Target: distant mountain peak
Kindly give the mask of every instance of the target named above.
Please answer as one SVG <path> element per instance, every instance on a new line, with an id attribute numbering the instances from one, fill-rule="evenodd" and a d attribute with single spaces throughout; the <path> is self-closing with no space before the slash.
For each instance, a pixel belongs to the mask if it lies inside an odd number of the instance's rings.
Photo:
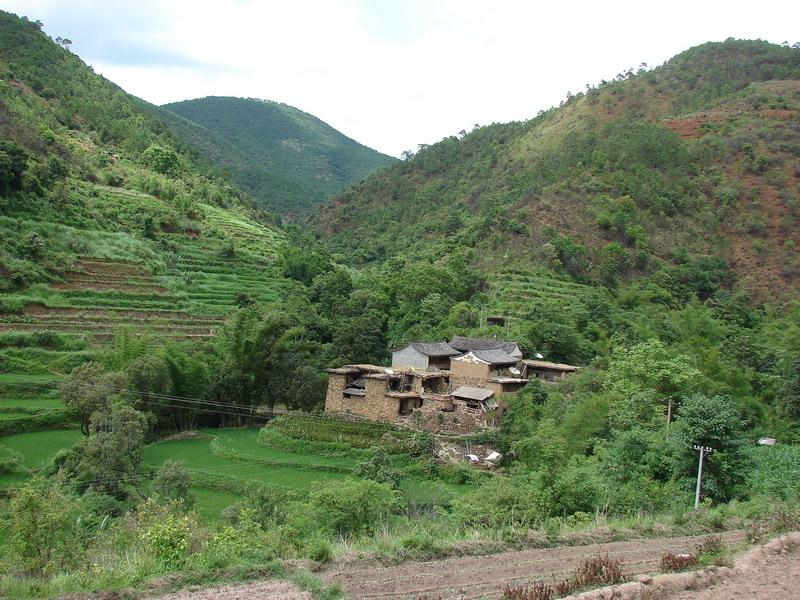
<path id="1" fill-rule="evenodd" d="M 266 99 L 211 96 L 167 104 L 162 107 L 201 128 L 188 127 L 182 120 L 168 119 L 172 128 L 196 150 L 227 171 L 233 180 L 250 193 L 261 206 L 284 215 L 303 215 L 348 185 L 360 181 L 378 169 L 392 164 L 395 160 L 354 141 L 316 117 L 292 106 Z"/>

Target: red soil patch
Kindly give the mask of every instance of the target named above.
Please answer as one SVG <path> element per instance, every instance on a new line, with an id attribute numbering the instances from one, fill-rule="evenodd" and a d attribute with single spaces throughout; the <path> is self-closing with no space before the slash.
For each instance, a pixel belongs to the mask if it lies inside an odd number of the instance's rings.
<path id="1" fill-rule="evenodd" d="M 663 123 L 666 128 L 677 134 L 683 139 L 699 138 L 703 133 L 702 126 L 708 124 L 716 124 L 720 123 L 724 120 L 720 115 L 708 114 L 703 114 L 694 116 L 667 120 Z"/>
<path id="2" fill-rule="evenodd" d="M 766 118 L 781 119 L 786 119 L 798 116 L 798 111 L 789 109 L 765 109 L 761 111 L 761 116 Z"/>

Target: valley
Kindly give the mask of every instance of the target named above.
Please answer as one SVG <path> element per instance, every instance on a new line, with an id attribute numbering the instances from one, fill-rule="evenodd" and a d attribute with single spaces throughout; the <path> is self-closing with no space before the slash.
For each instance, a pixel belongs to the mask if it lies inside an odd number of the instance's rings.
<path id="1" fill-rule="evenodd" d="M 98 73 L 32 18 L 0 13 L 0 597 L 183 596 L 200 587 L 226 595 L 283 594 L 314 598 L 490 598 L 544 600 L 675 571 L 724 568 L 751 546 L 800 529 L 800 252 L 800 48 L 757 40 L 710 42 L 684 51 L 658 67 L 625 70 L 524 121 L 477 126 L 394 159 L 370 150 L 302 110 L 267 100 L 214 96 L 156 106 L 131 95 Z M 698 476 L 698 447 L 712 448 Z"/>

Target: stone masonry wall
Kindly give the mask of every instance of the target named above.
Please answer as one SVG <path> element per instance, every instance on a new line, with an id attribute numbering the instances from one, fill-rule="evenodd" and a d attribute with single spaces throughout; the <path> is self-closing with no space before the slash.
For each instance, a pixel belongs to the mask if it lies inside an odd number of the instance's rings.
<path id="1" fill-rule="evenodd" d="M 346 386 L 346 376 L 342 374 L 331 373 L 329 376 L 327 392 L 326 391 L 325 412 L 346 412 L 343 400 L 343 395 L 342 393 Z"/>

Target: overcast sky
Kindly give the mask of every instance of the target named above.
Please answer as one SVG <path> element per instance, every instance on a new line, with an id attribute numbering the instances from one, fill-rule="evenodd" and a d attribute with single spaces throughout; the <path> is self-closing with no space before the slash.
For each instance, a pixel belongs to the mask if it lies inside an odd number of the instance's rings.
<path id="1" fill-rule="evenodd" d="M 71 38 L 74 51 L 99 72 L 135 95 L 157 104 L 212 95 L 255 97 L 283 102 L 313 114 L 362 143 L 392 155 L 481 124 L 526 119 L 562 100 L 568 91 L 574 92 L 644 61 L 654 67 L 686 48 L 707 41 L 736 37 L 795 43 L 800 37 L 800 2 L 789 0 L 630 2 L 599 1 L 405 0 L 182 1 L 0 0 L 3 9 L 43 21 L 48 35 Z"/>

